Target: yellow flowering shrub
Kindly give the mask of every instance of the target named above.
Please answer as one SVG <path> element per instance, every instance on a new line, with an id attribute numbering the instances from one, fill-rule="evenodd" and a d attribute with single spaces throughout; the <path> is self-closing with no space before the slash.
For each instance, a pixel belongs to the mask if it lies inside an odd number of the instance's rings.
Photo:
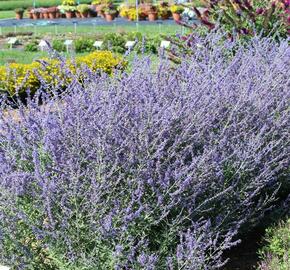
<path id="1" fill-rule="evenodd" d="M 47 58 L 27 64 L 18 64 L 14 63 L 4 66 L 0 66 L 0 90 L 7 92 L 12 96 L 18 91 L 20 94 L 30 89 L 31 92 L 35 92 L 40 87 L 42 82 L 52 86 L 52 87 L 57 85 L 64 88 L 70 83 L 72 76 L 68 73 L 77 74 L 77 69 L 84 65 L 94 72 L 101 70 L 109 74 L 111 74 L 114 68 L 119 67 L 124 68 L 126 64 L 122 60 L 120 57 L 115 57 L 110 51 L 98 51 L 87 55 L 76 57 L 75 61 L 67 60 L 65 64 L 56 59 L 47 59 Z"/>
<path id="2" fill-rule="evenodd" d="M 25 91 L 29 89 L 31 90 L 39 88 L 40 84 L 39 80 L 35 74 L 35 70 L 38 70 L 40 67 L 40 63 L 34 62 L 30 64 L 19 64 L 13 63 L 6 66 L 0 67 L 0 90 L 7 91 L 10 95 L 15 94 L 16 90 L 18 90 L 20 94 L 25 88 Z"/>
<path id="3" fill-rule="evenodd" d="M 78 66 L 79 65 L 83 64 L 89 67 L 92 71 L 96 72 L 98 70 L 102 70 L 106 72 L 107 73 L 111 74 L 112 70 L 113 70 L 112 67 L 117 67 L 120 63 L 122 66 L 121 60 L 120 58 L 116 58 L 112 57 L 112 53 L 108 51 L 97 51 L 87 55 L 76 58 L 76 62 Z"/>

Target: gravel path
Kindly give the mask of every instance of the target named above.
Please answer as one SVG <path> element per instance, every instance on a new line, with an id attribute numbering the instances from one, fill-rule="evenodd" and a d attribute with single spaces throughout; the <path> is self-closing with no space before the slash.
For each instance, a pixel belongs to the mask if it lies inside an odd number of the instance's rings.
<path id="1" fill-rule="evenodd" d="M 137 23 L 135 22 L 129 21 L 123 18 L 118 17 L 114 21 L 110 22 L 108 22 L 104 19 L 99 17 L 93 17 L 95 18 L 80 19 L 76 18 L 70 19 L 66 19 L 66 18 L 50 20 L 40 19 L 41 20 L 25 19 L 20 20 L 12 19 L 6 19 L 0 20 L 0 27 L 22 26 L 44 26 L 55 25 L 70 26 L 75 23 L 79 25 L 94 25 L 98 26 L 115 25 L 113 24 L 122 25 L 134 25 Z M 153 22 L 145 21 L 139 21 L 140 26 L 141 25 L 156 25 L 160 24 L 165 25 L 171 25 L 175 24 L 175 20 L 169 19 L 171 20 L 157 20 Z"/>

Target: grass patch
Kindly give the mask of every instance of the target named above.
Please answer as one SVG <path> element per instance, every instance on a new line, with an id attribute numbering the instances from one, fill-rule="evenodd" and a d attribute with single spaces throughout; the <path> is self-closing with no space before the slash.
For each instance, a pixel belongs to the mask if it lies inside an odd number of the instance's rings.
<path id="1" fill-rule="evenodd" d="M 50 55 L 46 52 L 25 52 L 21 50 L 11 50 L 7 49 L 5 50 L 0 50 L 0 66 L 4 65 L 10 62 L 14 61 L 17 63 L 28 64 L 32 62 L 41 58 L 48 57 Z M 155 55 L 150 55 L 150 58 L 153 64 L 153 66 L 157 66 L 159 62 L 159 56 Z M 132 62 L 135 56 L 134 52 L 131 54 L 126 58 L 130 64 Z M 74 56 L 74 54 L 71 54 L 63 53 L 61 54 L 68 58 Z M 78 56 L 89 54 L 87 53 L 79 53 Z"/>
<path id="2" fill-rule="evenodd" d="M 7 10 L 9 11 L 0 11 L 0 19 L 14 18 L 15 16 L 15 12 L 11 10 Z"/>
<path id="3" fill-rule="evenodd" d="M 32 62 L 37 59 L 48 56 L 46 52 L 25 52 L 21 50 L 12 50 L 6 49 L 8 50 L 0 50 L 0 65 L 4 65 L 7 63 L 11 62 L 22 63 L 27 64 Z"/>
<path id="4" fill-rule="evenodd" d="M 157 24 L 147 25 L 142 25 L 136 26 L 135 22 L 130 25 L 119 25 L 112 23 L 114 24 L 101 26 L 91 25 L 83 25 L 77 26 L 76 30 L 76 34 L 81 35 L 102 35 L 108 33 L 113 33 L 120 32 L 118 33 L 127 32 L 132 32 L 136 31 L 149 36 L 153 36 L 161 34 L 167 34 L 169 35 L 182 32 L 182 27 L 176 24 L 168 25 L 162 25 L 158 26 Z M 73 22 L 71 26 L 60 26 L 62 25 L 54 26 L 20 26 L 16 28 L 17 33 L 26 32 L 33 32 L 37 35 L 48 34 L 56 35 L 60 34 L 64 34 L 68 35 L 75 34 L 75 30 Z M 10 32 L 14 32 L 15 28 L 13 27 L 2 27 L 2 34 L 4 35 Z"/>

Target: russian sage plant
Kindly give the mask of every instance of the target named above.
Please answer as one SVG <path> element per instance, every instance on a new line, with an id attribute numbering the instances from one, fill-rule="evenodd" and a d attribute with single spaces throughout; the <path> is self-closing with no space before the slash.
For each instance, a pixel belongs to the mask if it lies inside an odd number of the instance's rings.
<path id="1" fill-rule="evenodd" d="M 227 261 L 222 252 L 239 243 L 238 236 L 241 231 L 249 231 L 276 203 L 285 207 L 289 190 L 289 168 L 290 78 L 289 74 L 290 52 L 287 40 L 277 43 L 270 39 L 253 38 L 247 46 L 239 46 L 233 41 L 220 42 L 216 33 L 209 37 L 200 39 L 190 58 L 184 58 L 180 66 L 174 67 L 164 59 L 156 70 L 147 58 L 135 60 L 129 73 L 117 73 L 113 76 L 94 74 L 83 66 L 83 81 L 72 80 L 67 93 L 59 97 L 50 98 L 42 92 L 16 111 L 11 111 L 9 106 L 2 102 L 0 135 L 0 262 L 21 269 L 189 269 L 196 270 L 221 268 Z M 41 98 L 42 105 L 37 104 Z"/>

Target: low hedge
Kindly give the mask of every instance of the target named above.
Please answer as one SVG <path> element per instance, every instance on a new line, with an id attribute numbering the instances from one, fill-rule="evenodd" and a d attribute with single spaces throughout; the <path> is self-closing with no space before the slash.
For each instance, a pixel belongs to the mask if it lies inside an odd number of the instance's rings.
<path id="1" fill-rule="evenodd" d="M 108 50 L 117 53 L 123 54 L 128 50 L 125 45 L 127 41 L 137 41 L 134 51 L 138 53 L 148 53 L 157 54 L 162 38 L 159 36 L 152 37 L 143 35 L 139 32 L 132 32 L 128 33 L 108 33 L 98 38 L 103 41 L 102 50 Z M 87 38 L 79 38 L 74 40 L 74 49 L 76 53 L 82 53 L 91 52 L 95 50 L 94 44 L 95 40 L 92 36 L 91 38 L 85 37 Z M 66 52 L 66 47 L 63 40 L 56 39 L 52 41 L 52 48 L 59 52 Z M 34 41 L 25 45 L 25 51 L 34 51 L 39 50 L 39 47 L 35 47 L 35 43 Z"/>
<path id="2" fill-rule="evenodd" d="M 58 59 L 44 59 L 30 63 L 32 64 L 23 64 L 13 63 L 0 67 L 0 91 L 8 93 L 10 97 L 13 96 L 17 93 L 20 94 L 28 92 L 26 91 L 35 92 L 44 83 L 51 86 L 59 85 L 60 81 L 61 81 L 64 88 L 70 83 L 71 79 L 64 73 L 69 70 L 75 74 L 77 70 L 82 64 L 86 65 L 94 72 L 101 70 L 109 74 L 113 71 L 113 69 L 120 65 L 124 68 L 124 63 L 121 62 L 121 58 L 114 56 L 110 51 L 98 51 L 85 56 L 76 57 L 75 61 L 68 60 L 64 63 Z"/>

